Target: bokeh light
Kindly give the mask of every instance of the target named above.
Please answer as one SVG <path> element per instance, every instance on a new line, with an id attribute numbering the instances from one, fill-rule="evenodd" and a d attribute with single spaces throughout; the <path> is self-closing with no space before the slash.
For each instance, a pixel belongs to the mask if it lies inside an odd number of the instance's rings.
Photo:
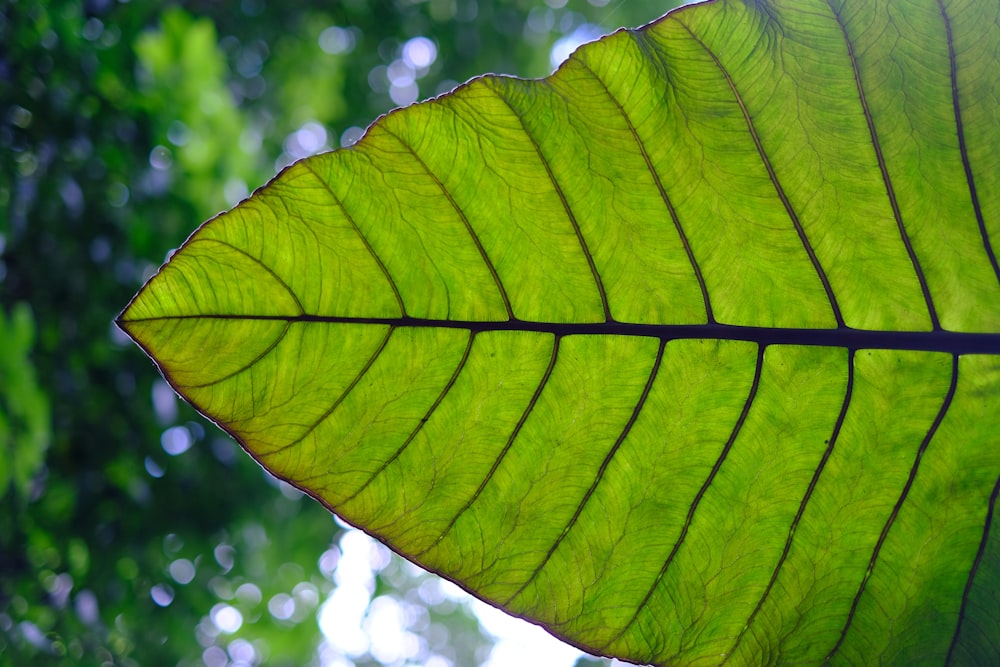
<path id="1" fill-rule="evenodd" d="M 409 39 L 404 45 L 402 51 L 402 57 L 404 61 L 414 69 L 422 69 L 430 67 L 435 61 L 437 57 L 437 48 L 433 41 L 423 36 L 419 36 Z"/>
<path id="2" fill-rule="evenodd" d="M 214 625 L 222 632 L 228 634 L 232 634 L 238 631 L 243 623 L 243 617 L 239 610 L 232 606 L 224 603 L 220 603 L 213 606 L 210 613 L 210 617 Z"/>

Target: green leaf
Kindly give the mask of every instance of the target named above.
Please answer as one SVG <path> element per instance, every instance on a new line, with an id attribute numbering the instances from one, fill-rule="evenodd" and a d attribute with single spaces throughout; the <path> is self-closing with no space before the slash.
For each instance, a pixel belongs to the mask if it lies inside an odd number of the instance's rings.
<path id="1" fill-rule="evenodd" d="M 118 322 L 154 358 L 170 384 L 271 470 L 412 560 L 590 652 L 657 664 L 921 663 L 990 664 L 1000 659 L 1000 543 L 994 521 L 1000 478 L 1000 275 L 995 250 L 1000 231 L 1000 5 L 972 0 L 717 1 L 679 10 L 643 29 L 624 31 L 584 48 L 546 80 L 478 78 L 450 95 L 383 117 L 356 146 L 298 162 L 237 208 L 204 224 L 132 301 Z"/>

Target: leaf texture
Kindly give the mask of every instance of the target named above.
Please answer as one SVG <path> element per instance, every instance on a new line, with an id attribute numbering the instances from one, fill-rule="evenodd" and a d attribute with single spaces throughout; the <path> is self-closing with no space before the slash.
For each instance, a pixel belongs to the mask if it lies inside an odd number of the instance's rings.
<path id="1" fill-rule="evenodd" d="M 148 352 L 177 391 L 241 443 L 260 463 L 405 556 L 587 651 L 652 664 L 996 664 L 1000 659 L 1000 552 L 996 514 L 1000 456 L 1000 4 L 975 0 L 716 0 L 676 11 L 645 28 L 621 31 L 581 50 L 545 81 L 484 76 L 440 98 L 382 117 L 356 146 L 297 162 L 239 206 L 200 227 L 122 313 L 118 323 Z"/>

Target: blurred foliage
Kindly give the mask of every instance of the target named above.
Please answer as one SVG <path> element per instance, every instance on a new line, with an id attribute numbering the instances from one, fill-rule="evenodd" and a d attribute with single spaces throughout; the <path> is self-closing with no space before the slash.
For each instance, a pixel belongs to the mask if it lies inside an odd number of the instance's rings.
<path id="1" fill-rule="evenodd" d="M 25 303 L 17 303 L 7 319 L 0 310 L 0 386 L 5 387 L 0 397 L 0 440 L 3 450 L 0 460 L 0 488 L 10 493 L 14 509 L 10 516 L 15 517 L 24 503 L 30 500 L 35 475 L 42 467 L 50 436 L 48 399 L 37 384 L 32 363 L 29 356 L 34 343 L 35 327 L 30 307 Z"/>
<path id="2" fill-rule="evenodd" d="M 354 141 L 371 119 L 393 107 L 447 91 L 459 82 L 486 71 L 541 77 L 551 71 L 550 48 L 561 38 L 564 46 L 618 26 L 646 23 L 671 7 L 663 2 L 584 0 L 345 0 L 331 3 L 200 0 L 180 5 L 141 0 L 1 0 L 0 5 L 0 439 L 6 448 L 1 475 L 4 509 L 0 514 L 0 663 L 15 665 L 405 664 L 406 655 L 384 664 L 370 647 L 345 657 L 325 642 L 317 624 L 318 610 L 339 584 L 335 565 L 344 533 L 324 509 L 274 480 L 262 484 L 263 472 L 236 445 L 175 398 L 144 356 L 113 328 L 112 319 L 146 278 L 201 220 L 231 205 L 295 158 Z M 418 643 L 412 661 L 436 655 L 457 666 L 481 663 L 489 645 L 467 607 L 432 591 L 435 581 L 396 560 L 388 560 L 373 580 L 368 618 L 381 598 L 397 600 Z"/>
<path id="3" fill-rule="evenodd" d="M 160 30 L 143 32 L 135 41 L 134 49 L 139 62 L 138 93 L 133 100 L 136 110 L 150 118 L 152 139 L 158 143 L 149 154 L 150 165 L 157 172 L 167 172 L 175 184 L 175 194 L 185 197 L 202 210 L 222 209 L 226 206 L 225 190 L 218 185 L 234 178 L 256 180 L 260 178 L 260 170 L 254 168 L 255 146 L 242 139 L 248 124 L 226 86 L 228 70 L 225 54 L 218 48 L 218 40 L 213 22 L 205 18 L 196 19 L 179 7 L 170 7 L 160 16 Z"/>

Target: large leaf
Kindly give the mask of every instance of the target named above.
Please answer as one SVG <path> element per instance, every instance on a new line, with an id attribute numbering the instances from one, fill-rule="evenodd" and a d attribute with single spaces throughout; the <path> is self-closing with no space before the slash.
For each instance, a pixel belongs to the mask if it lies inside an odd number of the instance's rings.
<path id="1" fill-rule="evenodd" d="M 980 0 L 717 1 L 678 10 L 649 27 L 619 33 L 583 49 L 546 81 L 483 77 L 442 98 L 383 117 L 357 146 L 296 163 L 243 204 L 200 227 L 132 302 L 118 320 L 183 396 L 237 439 L 263 465 L 412 560 L 589 651 L 657 664 L 910 663 L 996 664 L 1000 657 L 1000 538 L 994 524 L 1000 472 L 1000 158 L 1000 3 Z"/>

